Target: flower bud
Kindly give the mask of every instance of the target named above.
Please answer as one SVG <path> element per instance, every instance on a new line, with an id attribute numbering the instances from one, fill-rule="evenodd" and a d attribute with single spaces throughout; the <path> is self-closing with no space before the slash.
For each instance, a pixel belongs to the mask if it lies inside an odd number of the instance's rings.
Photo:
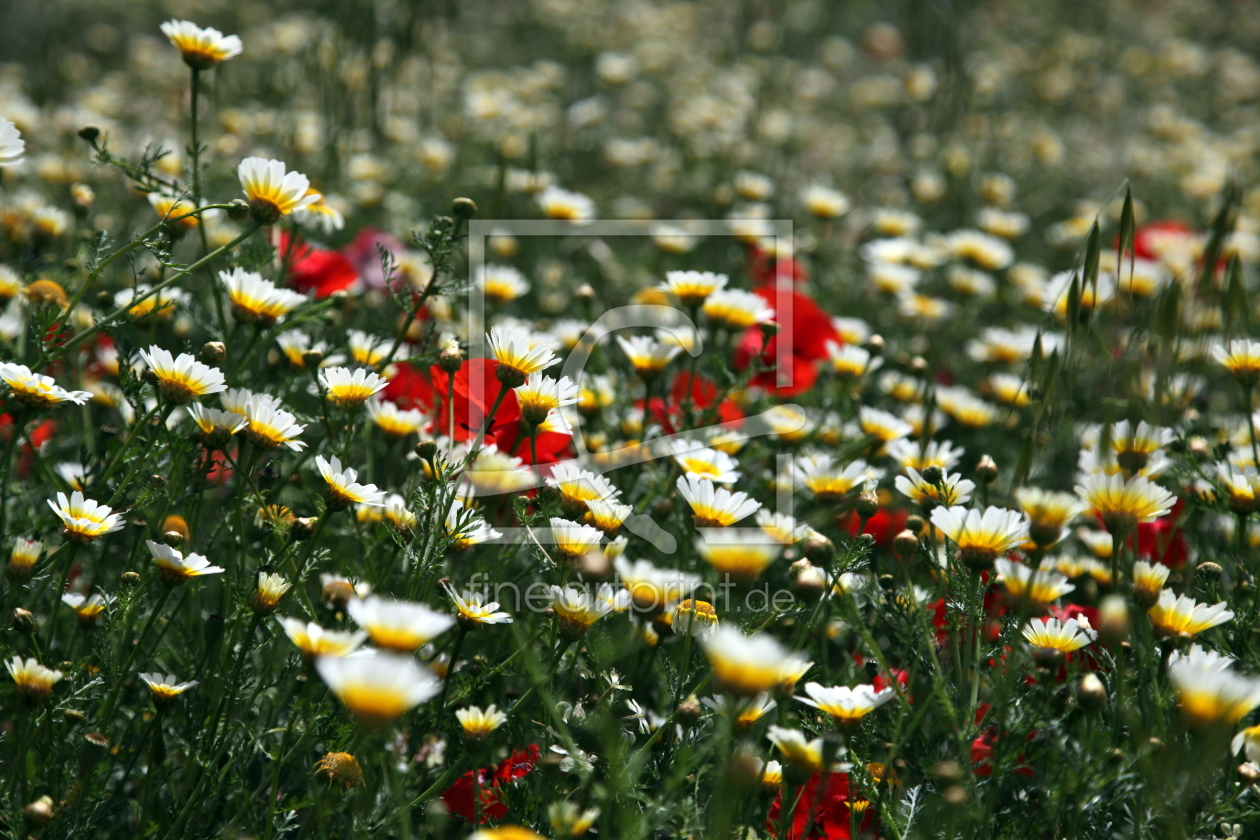
<path id="1" fill-rule="evenodd" d="M 827 586 L 825 574 L 807 559 L 799 559 L 789 567 L 789 574 L 793 582 L 792 587 L 794 593 L 802 599 L 812 601 L 817 600 L 825 591 Z"/>
<path id="2" fill-rule="evenodd" d="M 438 363 L 442 370 L 449 374 L 455 374 L 461 369 L 463 362 L 463 354 L 458 344 L 454 342 L 450 342 L 440 353 L 438 359 Z"/>
<path id="3" fill-rule="evenodd" d="M 1077 696 L 1082 707 L 1092 710 L 1101 709 L 1107 702 L 1107 691 L 1101 680 L 1093 672 L 1084 676 L 1079 683 Z"/>
<path id="4" fill-rule="evenodd" d="M 1222 567 L 1217 563 L 1210 561 L 1206 561 L 1197 565 L 1196 574 L 1202 576 L 1209 581 L 1214 581 L 1219 579 L 1223 572 Z"/>
<path id="5" fill-rule="evenodd" d="M 925 482 L 931 485 L 936 486 L 940 484 L 943 479 L 944 475 L 942 468 L 936 464 L 931 464 L 924 467 L 920 474 Z"/>
<path id="6" fill-rule="evenodd" d="M 323 588 L 321 596 L 324 601 L 330 603 L 336 610 L 344 610 L 349 600 L 356 596 L 352 585 L 344 579 L 335 579 L 329 581 Z"/>
<path id="7" fill-rule="evenodd" d="M 33 612 L 17 606 L 13 611 L 11 618 L 11 626 L 15 631 L 23 633 L 32 633 L 36 628 L 36 624 Z"/>
<path id="8" fill-rule="evenodd" d="M 920 545 L 919 539 L 913 531 L 906 529 L 898 533 L 894 538 L 893 543 L 893 547 L 896 554 L 903 559 L 908 559 L 914 557 L 918 552 Z"/>
<path id="9" fill-rule="evenodd" d="M 906 529 L 916 535 L 921 534 L 926 526 L 926 522 L 923 517 L 916 515 L 910 515 L 906 521 Z"/>
<path id="10" fill-rule="evenodd" d="M 233 221 L 244 221 L 250 214 L 250 205 L 242 199 L 236 199 L 229 203 L 226 211 L 229 218 Z"/>
<path id="11" fill-rule="evenodd" d="M 127 571 L 122 574 L 120 578 L 121 585 L 125 588 L 134 588 L 140 585 L 142 581 L 141 576 L 136 571 Z"/>
<path id="12" fill-rule="evenodd" d="M 882 336 L 873 333 L 866 341 L 864 347 L 872 357 L 877 357 L 882 355 L 886 347 L 886 343 Z"/>
<path id="13" fill-rule="evenodd" d="M 301 357 L 303 366 L 308 369 L 316 369 L 321 365 L 324 360 L 325 356 L 322 351 L 314 349 L 308 349 L 302 353 Z"/>
<path id="14" fill-rule="evenodd" d="M 879 511 L 879 500 L 877 495 L 872 491 L 863 491 L 858 497 L 855 505 L 855 509 L 861 519 L 866 520 L 876 515 Z"/>
<path id="15" fill-rule="evenodd" d="M 204 344 L 198 354 L 198 360 L 204 364 L 212 366 L 218 365 L 226 359 L 227 353 L 226 347 L 223 342 L 215 341 L 209 341 Z"/>
<path id="16" fill-rule="evenodd" d="M 89 124 L 80 128 L 77 133 L 79 137 L 89 143 L 93 143 L 99 138 L 101 131 L 97 126 Z"/>
<path id="17" fill-rule="evenodd" d="M 427 461 L 432 459 L 436 453 L 437 449 L 436 441 L 429 439 L 422 439 L 414 446 L 414 451 L 417 456 Z"/>
<path id="18" fill-rule="evenodd" d="M 677 717 L 682 723 L 687 724 L 694 723 L 703 714 L 703 708 L 695 695 L 689 695 L 686 699 L 679 704 L 676 710 Z"/>
<path id="19" fill-rule="evenodd" d="M 999 471 L 997 464 L 991 456 L 985 454 L 980 459 L 976 467 L 976 474 L 984 483 L 989 484 L 993 483 L 998 477 Z"/>
<path id="20" fill-rule="evenodd" d="M 471 199 L 466 197 L 458 197 L 453 200 L 451 210 L 453 216 L 464 219 L 469 219 L 473 217 L 477 214 L 478 210 L 476 203 Z"/>
<path id="21" fill-rule="evenodd" d="M 1103 599 L 1099 607 L 1099 640 L 1106 646 L 1110 648 L 1116 647 L 1128 639 L 1130 628 L 1130 621 L 1127 603 L 1123 597 L 1118 595 L 1109 595 Z"/>
<path id="22" fill-rule="evenodd" d="M 811 563 L 825 567 L 829 566 L 835 557 L 835 545 L 827 536 L 815 531 L 810 533 L 803 542 L 802 547 L 804 555 Z"/>

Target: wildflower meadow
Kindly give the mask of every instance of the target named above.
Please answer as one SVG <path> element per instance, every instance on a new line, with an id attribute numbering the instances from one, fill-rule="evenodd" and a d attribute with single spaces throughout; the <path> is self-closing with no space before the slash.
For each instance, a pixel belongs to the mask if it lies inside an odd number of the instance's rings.
<path id="1" fill-rule="evenodd" d="M 1260 310 L 1260 3 L 1255 0 L 932 0 L 343 0 L 4 0 L 0 13 L 0 675 L 0 834 L 24 838 L 799 840 L 1201 840 L 1260 837 Z"/>

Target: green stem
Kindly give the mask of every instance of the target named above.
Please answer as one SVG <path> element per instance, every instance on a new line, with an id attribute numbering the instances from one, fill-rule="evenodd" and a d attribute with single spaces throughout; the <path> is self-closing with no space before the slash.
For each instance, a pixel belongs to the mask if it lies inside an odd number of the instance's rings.
<path id="1" fill-rule="evenodd" d="M 111 721 L 132 663 L 170 595 L 174 588 L 168 585 L 163 585 L 162 593 L 150 614 L 137 639 L 115 676 L 115 684 L 108 697 L 104 714 L 100 718 L 101 722 L 106 725 Z"/>

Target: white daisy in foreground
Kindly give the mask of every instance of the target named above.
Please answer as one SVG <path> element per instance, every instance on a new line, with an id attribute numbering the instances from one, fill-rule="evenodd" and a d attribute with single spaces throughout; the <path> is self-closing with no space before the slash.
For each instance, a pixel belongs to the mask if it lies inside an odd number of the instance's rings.
<path id="1" fill-rule="evenodd" d="M 240 54 L 244 48 L 240 39 L 236 34 L 226 36 L 215 28 L 202 28 L 189 21 L 183 20 L 171 20 L 161 24 L 160 29 L 181 53 L 185 64 L 197 70 L 206 70 L 225 60 Z"/>
<path id="2" fill-rule="evenodd" d="M 308 623 L 297 618 L 279 616 L 275 618 L 290 639 L 306 658 L 344 656 L 359 648 L 369 636 L 365 631 L 350 632 L 326 629 L 314 622 Z"/>
<path id="3" fill-rule="evenodd" d="M 550 517 L 550 525 L 554 541 L 554 549 L 558 560 L 575 566 L 588 554 L 598 548 L 603 538 L 603 532 L 596 528 L 578 523 L 558 517 Z"/>
<path id="4" fill-rule="evenodd" d="M 1064 621 L 1052 617 L 1041 619 L 1035 619 L 1023 628 L 1022 635 L 1035 650 L 1066 654 L 1076 651 L 1092 643 L 1097 634 L 1090 627 L 1081 625 L 1075 617 Z"/>
<path id="5" fill-rule="evenodd" d="M 226 387 L 223 372 L 199 362 L 191 355 L 185 353 L 175 357 L 168 351 L 155 345 L 146 350 L 140 350 L 140 356 L 148 368 L 148 372 L 156 378 L 159 391 L 166 399 L 178 404 L 186 403 L 195 398 L 225 391 Z"/>
<path id="6" fill-rule="evenodd" d="M 690 475 L 678 477 L 676 484 L 679 493 L 690 506 L 697 527 L 727 527 L 757 512 L 761 507 L 761 503 L 749 498 L 744 492 L 733 492 L 717 485 L 712 481 Z"/>
<path id="7" fill-rule="evenodd" d="M 387 380 L 374 372 L 361 368 L 352 371 L 344 367 L 323 368 L 319 373 L 319 381 L 326 391 L 326 399 L 341 409 L 352 409 L 360 407 L 371 397 L 389 385 Z"/>
<path id="8" fill-rule="evenodd" d="M 989 506 L 984 512 L 959 506 L 935 508 L 931 514 L 931 523 L 942 531 L 954 544 L 959 561 L 973 568 L 990 568 L 999 554 L 1007 553 L 1019 546 L 1028 537 L 1028 522 L 1020 512 Z"/>
<path id="9" fill-rule="evenodd" d="M 1074 490 L 1088 506 L 1099 515 L 1108 531 L 1114 536 L 1125 537 L 1139 524 L 1150 522 L 1169 513 L 1176 500 L 1174 496 L 1162 487 L 1137 474 L 1127 480 L 1118 473 L 1113 475 L 1094 474 L 1086 477 Z"/>
<path id="10" fill-rule="evenodd" d="M 507 721 L 507 714 L 499 710 L 493 704 L 484 710 L 475 706 L 457 710 L 455 714 L 461 726 L 465 739 L 472 741 L 482 740 Z"/>
<path id="11" fill-rule="evenodd" d="M 747 637 L 736 627 L 719 625 L 700 637 L 718 683 L 727 691 L 736 695 L 749 697 L 770 691 L 781 685 L 792 684 L 813 664 L 799 655 L 790 652 L 772 636 L 760 632 Z"/>
<path id="12" fill-rule="evenodd" d="M 160 705 L 168 704 L 185 691 L 199 684 L 197 680 L 181 682 L 173 675 L 164 676 L 159 673 L 140 673 L 140 677 L 149 688 L 156 703 Z"/>
<path id="13" fill-rule="evenodd" d="M 204 444 L 216 448 L 226 445 L 229 439 L 248 424 L 248 419 L 242 414 L 206 407 L 198 403 L 193 403 L 185 407 L 188 413 L 200 430 Z"/>
<path id="14" fill-rule="evenodd" d="M 760 296 L 748 291 L 736 289 L 721 289 L 708 296 L 703 305 L 703 312 L 710 322 L 729 331 L 738 332 L 759 324 L 771 321 L 775 318 L 775 310 L 767 305 L 766 301 Z"/>
<path id="15" fill-rule="evenodd" d="M 109 507 L 84 497 L 83 493 L 75 490 L 68 499 L 64 493 L 58 492 L 56 502 L 48 500 L 49 506 L 62 521 L 66 538 L 77 543 L 89 543 L 106 534 L 121 530 L 125 521 Z"/>
<path id="16" fill-rule="evenodd" d="M 523 420 L 531 426 L 536 426 L 544 422 L 551 412 L 578 402 L 579 389 L 568 377 L 562 376 L 557 380 L 539 373 L 529 375 L 525 383 L 514 389 Z"/>
<path id="17" fill-rule="evenodd" d="M 865 684 L 852 687 L 845 686 L 825 687 L 815 682 L 810 682 L 805 685 L 804 689 L 808 697 L 795 697 L 798 701 L 814 707 L 830 715 L 839 723 L 851 724 L 856 722 L 875 709 L 892 699 L 894 693 L 890 687 L 877 691 L 873 685 Z"/>
<path id="18" fill-rule="evenodd" d="M 547 344 L 535 344 L 528 333 L 520 329 L 501 325 L 493 327 L 486 338 L 494 358 L 500 363 L 496 373 L 500 382 L 513 388 L 523 385 L 528 377 L 561 361 Z"/>
<path id="19" fill-rule="evenodd" d="M 362 504 L 372 506 L 383 506 L 385 502 L 385 494 L 374 485 L 357 483 L 358 474 L 355 469 L 347 467 L 343 469 L 339 457 L 333 456 L 330 462 L 317 454 L 316 463 L 319 471 L 327 484 L 327 499 L 330 509 L 341 510 L 353 504 Z"/>
<path id="20" fill-rule="evenodd" d="M 15 124 L 7 119 L 0 118 L 0 167 L 4 167 L 16 165 L 22 161 L 25 148 L 25 142 Z"/>
<path id="21" fill-rule="evenodd" d="M 0 379 L 9 387 L 11 396 L 19 402 L 32 407 L 42 409 L 51 408 L 62 402 L 69 401 L 82 405 L 93 397 L 89 391 L 68 391 L 56 385 L 55 380 L 51 377 L 34 373 L 24 365 L 5 362 L 0 364 Z"/>
<path id="22" fill-rule="evenodd" d="M 190 553 L 186 557 L 179 551 L 164 544 L 146 540 L 147 545 L 158 568 L 159 574 L 164 582 L 171 586 L 183 585 L 189 579 L 195 577 L 223 573 L 225 569 L 210 564 L 207 558 L 200 554 Z"/>
<path id="23" fill-rule="evenodd" d="M 352 713 L 365 721 L 382 723 L 395 719 L 417 705 L 435 696 L 439 692 L 441 683 L 433 673 L 419 665 L 413 657 L 375 651 L 362 651 L 341 657 L 321 657 L 316 662 L 316 667 L 322 679 Z"/>
<path id="24" fill-rule="evenodd" d="M 271 224 L 301 207 L 314 203 L 320 199 L 320 194 L 308 192 L 309 182 L 306 176 L 296 172 L 287 172 L 284 162 L 256 157 L 247 157 L 238 166 L 238 177 L 255 218 L 264 224 Z"/>
<path id="25" fill-rule="evenodd" d="M 250 394 L 242 406 L 240 413 L 244 414 L 248 420 L 246 431 L 247 438 L 256 445 L 267 450 L 273 450 L 285 446 L 297 452 L 304 448 L 307 444 L 295 438 L 305 430 L 305 426 L 297 423 L 295 416 L 280 407 L 279 400 L 267 394 Z"/>
<path id="26" fill-rule="evenodd" d="M 1232 670 L 1234 660 L 1203 648 L 1195 643 L 1186 654 L 1175 650 L 1168 660 L 1168 673 L 1177 690 L 1182 716 L 1191 727 L 1202 728 L 1220 723 L 1235 724 L 1260 703 L 1260 680 L 1239 674 Z"/>
<path id="27" fill-rule="evenodd" d="M 12 660 L 5 661 L 5 665 L 16 685 L 19 693 L 26 700 L 33 703 L 47 699 L 51 693 L 54 685 L 64 677 L 63 672 L 45 667 L 33 658 L 23 659 L 15 654 Z"/>
<path id="28" fill-rule="evenodd" d="M 237 267 L 230 272 L 220 271 L 219 278 L 228 294 L 233 316 L 239 320 L 261 323 L 265 325 L 271 325 L 307 300 L 306 296 L 291 290 L 277 287 L 272 281 L 264 279 L 260 274 Z"/>
<path id="29" fill-rule="evenodd" d="M 1234 617 L 1234 613 L 1227 609 L 1227 602 L 1222 602 L 1212 605 L 1196 602 L 1193 597 L 1186 595 L 1179 596 L 1172 589 L 1165 589 L 1160 592 L 1158 600 L 1148 611 L 1156 636 L 1163 638 L 1192 636 L 1211 628 L 1229 621 Z"/>
<path id="30" fill-rule="evenodd" d="M 347 611 L 351 619 L 368 633 L 373 643 L 380 647 L 400 653 L 411 653 L 451 627 L 456 622 L 451 616 L 436 611 L 423 604 L 407 601 L 389 600 L 374 595 L 361 599 L 355 598 L 347 603 Z"/>

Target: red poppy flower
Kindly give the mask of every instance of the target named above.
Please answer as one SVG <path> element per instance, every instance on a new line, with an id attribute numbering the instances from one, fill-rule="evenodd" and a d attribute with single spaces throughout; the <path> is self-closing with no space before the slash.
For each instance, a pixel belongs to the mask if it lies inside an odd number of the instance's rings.
<path id="1" fill-rule="evenodd" d="M 685 428 L 683 409 L 687 401 L 688 388 L 690 384 L 690 400 L 692 417 L 697 420 L 713 408 L 719 392 L 714 381 L 701 373 L 678 372 L 672 381 L 669 399 L 654 396 L 651 401 L 650 412 L 653 421 L 660 425 L 667 435 L 675 433 Z M 728 397 L 717 404 L 716 423 L 727 423 L 742 420 L 745 415 L 738 405 Z M 642 399 L 636 402 L 642 409 Z"/>
<path id="2" fill-rule="evenodd" d="M 795 282 L 802 282 L 808 279 L 808 271 L 802 263 L 790 257 L 773 258 L 760 248 L 754 246 L 751 251 L 749 272 L 755 283 L 772 283 L 779 279 Z"/>
<path id="3" fill-rule="evenodd" d="M 454 440 L 474 440 L 478 434 L 502 388 L 496 374 L 498 362 L 492 359 L 469 359 L 455 375 L 453 402 L 455 419 Z M 526 463 L 533 463 L 527 436 L 524 432 L 519 404 L 515 392 L 509 389 L 496 411 L 485 437 L 485 442 L 497 445 L 499 450 L 520 457 Z M 554 463 L 567 458 L 572 441 L 569 436 L 553 432 L 544 432 L 538 435 L 536 445 L 539 464 Z M 448 417 L 448 375 L 435 365 L 430 371 L 433 392 L 438 402 L 436 412 L 443 435 L 447 433 Z M 474 392 L 474 383 L 481 386 Z"/>
<path id="4" fill-rule="evenodd" d="M 796 803 L 791 815 L 791 821 L 780 840 L 849 840 L 851 833 L 848 774 L 840 773 L 813 774 L 804 786 L 795 791 Z M 854 821 L 862 836 L 877 833 L 873 809 L 867 800 L 855 800 L 861 807 L 856 810 Z M 782 790 L 768 810 L 766 829 L 771 836 L 779 837 Z"/>
<path id="5" fill-rule="evenodd" d="M 290 240 L 289 234 L 281 232 L 274 243 L 279 260 L 288 258 L 289 268 L 288 282 L 290 286 L 304 293 L 313 293 L 316 298 L 326 298 L 337 292 L 351 289 L 359 280 L 359 273 L 346 257 L 336 251 L 318 248 L 300 239 Z"/>
<path id="6" fill-rule="evenodd" d="M 1170 241 L 1183 240 L 1190 241 L 1195 235 L 1194 230 L 1186 223 L 1173 220 L 1165 220 L 1147 224 L 1137 227 L 1134 233 L 1134 253 L 1138 258 L 1151 260 L 1158 259 L 1159 255 Z M 1118 239 L 1113 247 L 1119 247 Z"/>
<path id="7" fill-rule="evenodd" d="M 480 825 L 492 820 L 501 820 L 508 812 L 508 806 L 503 799 L 502 788 L 507 785 L 524 777 L 536 768 L 539 754 L 538 745 L 531 744 L 526 749 L 515 752 L 496 767 L 486 767 L 466 772 L 441 795 L 448 812 L 457 815 L 470 822 L 477 822 L 477 811 L 474 800 L 478 789 L 480 793 Z"/>
<path id="8" fill-rule="evenodd" d="M 56 421 L 48 417 L 26 433 L 26 441 L 19 450 L 19 461 L 17 465 L 17 473 L 19 477 L 25 477 L 30 474 L 36 449 L 41 447 L 52 438 L 56 430 Z M 15 430 L 12 416 L 8 413 L 0 414 L 0 444 L 7 444 Z"/>
<path id="9" fill-rule="evenodd" d="M 869 518 L 860 532 L 874 537 L 876 545 L 882 547 L 890 547 L 895 536 L 904 529 L 910 513 L 904 509 L 889 509 L 881 507 L 873 517 Z M 857 513 L 852 511 L 840 517 L 839 526 L 847 531 L 852 536 L 858 536 L 861 521 Z"/>
<path id="10" fill-rule="evenodd" d="M 342 249 L 341 253 L 368 288 L 384 288 L 385 280 L 380 261 L 380 247 L 398 257 L 405 249 L 403 242 L 393 235 L 375 228 L 361 229 L 353 241 Z"/>
<path id="11" fill-rule="evenodd" d="M 1137 548 L 1139 556 L 1148 560 L 1166 565 L 1175 570 L 1183 569 L 1188 559 L 1188 547 L 1183 530 L 1178 524 L 1185 507 L 1185 499 L 1178 498 L 1169 514 L 1152 522 L 1139 524 L 1137 530 Z"/>
<path id="12" fill-rule="evenodd" d="M 790 396 L 810 390 L 817 378 L 817 363 L 828 357 L 827 342 L 843 343 L 831 323 L 831 318 L 808 296 L 788 286 L 772 283 L 759 286 L 752 291 L 776 309 L 775 319 L 781 330 L 767 340 L 761 329 L 756 327 L 746 330 L 735 352 L 735 367 L 742 370 L 755 358 L 759 357 L 763 366 L 778 365 L 781 341 L 790 342 L 791 369 L 787 384 L 779 385 L 779 370 L 771 370 L 754 376 L 752 384 L 779 396 Z"/>

